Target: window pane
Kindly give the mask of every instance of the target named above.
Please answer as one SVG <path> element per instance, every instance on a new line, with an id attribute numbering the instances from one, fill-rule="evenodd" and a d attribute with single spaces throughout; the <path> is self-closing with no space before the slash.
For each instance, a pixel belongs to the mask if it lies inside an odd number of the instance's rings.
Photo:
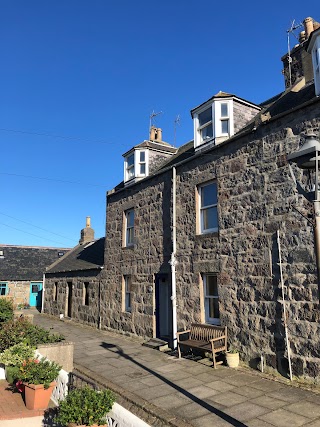
<path id="1" fill-rule="evenodd" d="M 134 166 L 131 166 L 129 170 L 128 168 L 128 179 L 132 179 L 130 178 L 134 177 Z"/>
<path id="2" fill-rule="evenodd" d="M 131 294 L 129 293 L 127 293 L 125 297 L 126 299 L 126 303 L 125 301 L 126 307 L 126 311 L 130 311 L 131 309 Z"/>
<path id="3" fill-rule="evenodd" d="M 221 132 L 224 134 L 229 134 L 229 120 L 222 120 L 221 123 Z"/>
<path id="4" fill-rule="evenodd" d="M 209 316 L 210 318 L 214 318 L 219 319 L 220 315 L 219 314 L 219 303 L 218 298 L 210 298 L 209 300 L 208 298 L 209 312 Z"/>
<path id="5" fill-rule="evenodd" d="M 213 136 L 213 129 L 212 124 L 209 125 L 205 127 L 206 128 L 201 129 L 201 137 L 202 141 L 205 141 L 207 139 L 211 139 Z"/>
<path id="6" fill-rule="evenodd" d="M 202 187 L 201 188 L 201 206 L 203 209 L 203 207 L 212 205 L 217 204 L 217 187 L 216 183 L 211 183 L 213 184 L 206 185 Z"/>
<path id="7" fill-rule="evenodd" d="M 127 244 L 132 244 L 133 242 L 134 229 L 133 228 L 129 228 L 127 231 Z"/>
<path id="8" fill-rule="evenodd" d="M 221 117 L 223 118 L 228 117 L 228 104 L 226 103 L 222 103 L 221 106 Z"/>
<path id="9" fill-rule="evenodd" d="M 145 175 L 145 163 L 141 163 L 143 164 L 140 164 L 140 175 Z"/>
<path id="10" fill-rule="evenodd" d="M 126 217 L 127 215 L 127 227 L 133 227 L 134 225 L 134 211 L 132 210 L 130 211 L 128 211 Z"/>
<path id="11" fill-rule="evenodd" d="M 209 208 L 202 210 L 203 230 L 215 229 L 218 228 L 218 223 L 217 208 L 215 207 L 211 207 L 213 208 Z"/>
<path id="12" fill-rule="evenodd" d="M 125 279 L 125 288 L 126 292 L 129 292 L 130 293 L 131 286 L 130 284 L 130 280 L 127 276 Z"/>
<path id="13" fill-rule="evenodd" d="M 140 151 L 140 162 L 145 162 L 145 152 L 144 151 Z"/>
<path id="14" fill-rule="evenodd" d="M 213 296 L 217 297 L 218 295 L 217 281 L 217 277 L 213 275 L 209 275 L 205 277 L 206 281 L 206 296 Z"/>
<path id="15" fill-rule="evenodd" d="M 199 126 L 201 126 L 210 121 L 212 121 L 212 109 L 211 107 L 199 114 L 198 118 L 199 122 Z"/>
<path id="16" fill-rule="evenodd" d="M 2 296 L 6 295 L 6 288 L 5 287 L 1 287 L 0 290 L 0 295 Z"/>
<path id="17" fill-rule="evenodd" d="M 127 161 L 127 165 L 128 167 L 133 165 L 134 163 L 134 154 L 130 154 L 132 155 L 128 156 Z"/>

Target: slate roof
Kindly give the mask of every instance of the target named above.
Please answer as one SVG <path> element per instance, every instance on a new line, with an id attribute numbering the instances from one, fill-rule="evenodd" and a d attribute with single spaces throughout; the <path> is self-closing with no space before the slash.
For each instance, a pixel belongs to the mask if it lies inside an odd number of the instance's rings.
<path id="1" fill-rule="evenodd" d="M 82 271 L 87 270 L 98 269 L 102 267 L 104 263 L 104 245 L 105 239 L 104 237 L 82 245 L 78 245 L 74 248 L 68 253 L 59 260 L 55 262 L 47 268 L 46 273 L 53 273 Z"/>
<path id="2" fill-rule="evenodd" d="M 40 247 L 24 246 L 0 244 L 0 250 L 3 255 L 0 255 L 0 281 L 42 281 L 45 268 L 57 260 L 67 252 L 70 251 L 70 248 L 60 248 Z"/>

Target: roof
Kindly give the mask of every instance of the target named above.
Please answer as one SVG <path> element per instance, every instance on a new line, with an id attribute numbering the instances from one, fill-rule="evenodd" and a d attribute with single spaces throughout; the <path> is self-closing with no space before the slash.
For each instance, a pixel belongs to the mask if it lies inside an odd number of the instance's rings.
<path id="1" fill-rule="evenodd" d="M 58 248 L 42 247 L 26 246 L 10 245 L 0 244 L 0 251 L 4 252 L 0 257 L 0 281 L 39 281 L 43 279 L 43 274 L 46 268 L 70 250 L 70 248 Z"/>
<path id="2" fill-rule="evenodd" d="M 199 105 L 191 110 L 190 112 L 192 117 L 193 115 L 193 113 L 200 108 L 208 103 L 212 102 L 214 99 L 229 98 L 233 98 L 238 101 L 242 103 L 244 103 L 257 108 L 257 111 L 260 107 L 256 104 L 239 97 L 233 94 L 227 93 L 228 92 L 219 91 L 218 93 Z"/>
<path id="3" fill-rule="evenodd" d="M 80 245 L 78 245 L 63 257 L 59 260 L 55 262 L 47 268 L 46 273 L 56 273 L 65 272 L 90 270 L 94 269 L 98 269 L 102 267 L 104 263 L 104 247 L 105 237 Z"/>
<path id="4" fill-rule="evenodd" d="M 230 143 L 246 134 L 254 131 L 259 127 L 280 115 L 288 114 L 298 108 L 302 108 L 308 103 L 320 101 L 320 98 L 315 96 L 314 82 L 310 82 L 303 86 L 303 80 L 298 80 L 294 86 L 257 105 L 257 114 L 241 130 L 231 137 L 218 145 L 208 147 L 206 151 L 216 150 L 219 147 Z M 177 152 L 167 159 L 150 175 L 137 183 L 137 185 L 166 170 L 166 169 L 192 158 L 198 154 L 194 148 L 194 142 L 190 141 L 178 148 Z M 107 194 L 110 195 L 124 188 L 123 181 Z M 235 96 L 224 92 L 220 92 L 209 100 L 219 97 Z M 135 184 L 128 188 L 134 188 Z M 241 99 L 237 97 L 235 99 Z"/>
<path id="5" fill-rule="evenodd" d="M 141 143 L 131 148 L 123 154 L 123 157 L 125 157 L 131 152 L 135 149 L 140 148 L 149 148 L 153 149 L 157 151 L 165 152 L 174 153 L 178 150 L 174 147 L 168 143 L 163 141 L 157 141 L 159 142 L 145 140 Z"/>

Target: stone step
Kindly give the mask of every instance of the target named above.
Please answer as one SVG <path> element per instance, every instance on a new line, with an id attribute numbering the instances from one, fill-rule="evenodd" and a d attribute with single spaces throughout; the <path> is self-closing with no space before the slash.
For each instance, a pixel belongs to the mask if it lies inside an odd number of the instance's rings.
<path id="1" fill-rule="evenodd" d="M 168 344 L 168 342 L 157 338 L 153 338 L 142 344 L 144 346 L 155 349 L 161 351 L 166 351 L 169 349 Z"/>

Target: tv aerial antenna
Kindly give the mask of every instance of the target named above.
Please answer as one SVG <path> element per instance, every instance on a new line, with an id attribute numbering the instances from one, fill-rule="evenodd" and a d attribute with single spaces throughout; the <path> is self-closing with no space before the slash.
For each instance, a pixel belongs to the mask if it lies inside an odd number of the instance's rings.
<path id="1" fill-rule="evenodd" d="M 175 119 L 174 122 L 174 146 L 176 146 L 176 136 L 177 126 L 181 125 L 180 124 L 181 119 L 179 114 L 178 114 Z"/>
<path id="2" fill-rule="evenodd" d="M 149 119 L 149 132 L 151 128 L 151 127 L 155 125 L 155 117 L 156 117 L 161 114 L 162 114 L 162 111 L 158 112 L 157 113 L 153 110 L 149 117 L 150 121 Z"/>
<path id="3" fill-rule="evenodd" d="M 296 30 L 304 26 L 302 25 L 304 24 L 300 23 L 296 24 L 295 21 L 294 19 L 291 23 L 291 27 L 287 30 L 287 38 L 288 56 L 288 60 L 289 80 L 289 84 L 291 88 L 292 82 L 292 66 L 291 68 L 292 61 L 290 45 L 290 35 L 293 35 L 299 42 L 299 39 L 294 32 Z"/>

